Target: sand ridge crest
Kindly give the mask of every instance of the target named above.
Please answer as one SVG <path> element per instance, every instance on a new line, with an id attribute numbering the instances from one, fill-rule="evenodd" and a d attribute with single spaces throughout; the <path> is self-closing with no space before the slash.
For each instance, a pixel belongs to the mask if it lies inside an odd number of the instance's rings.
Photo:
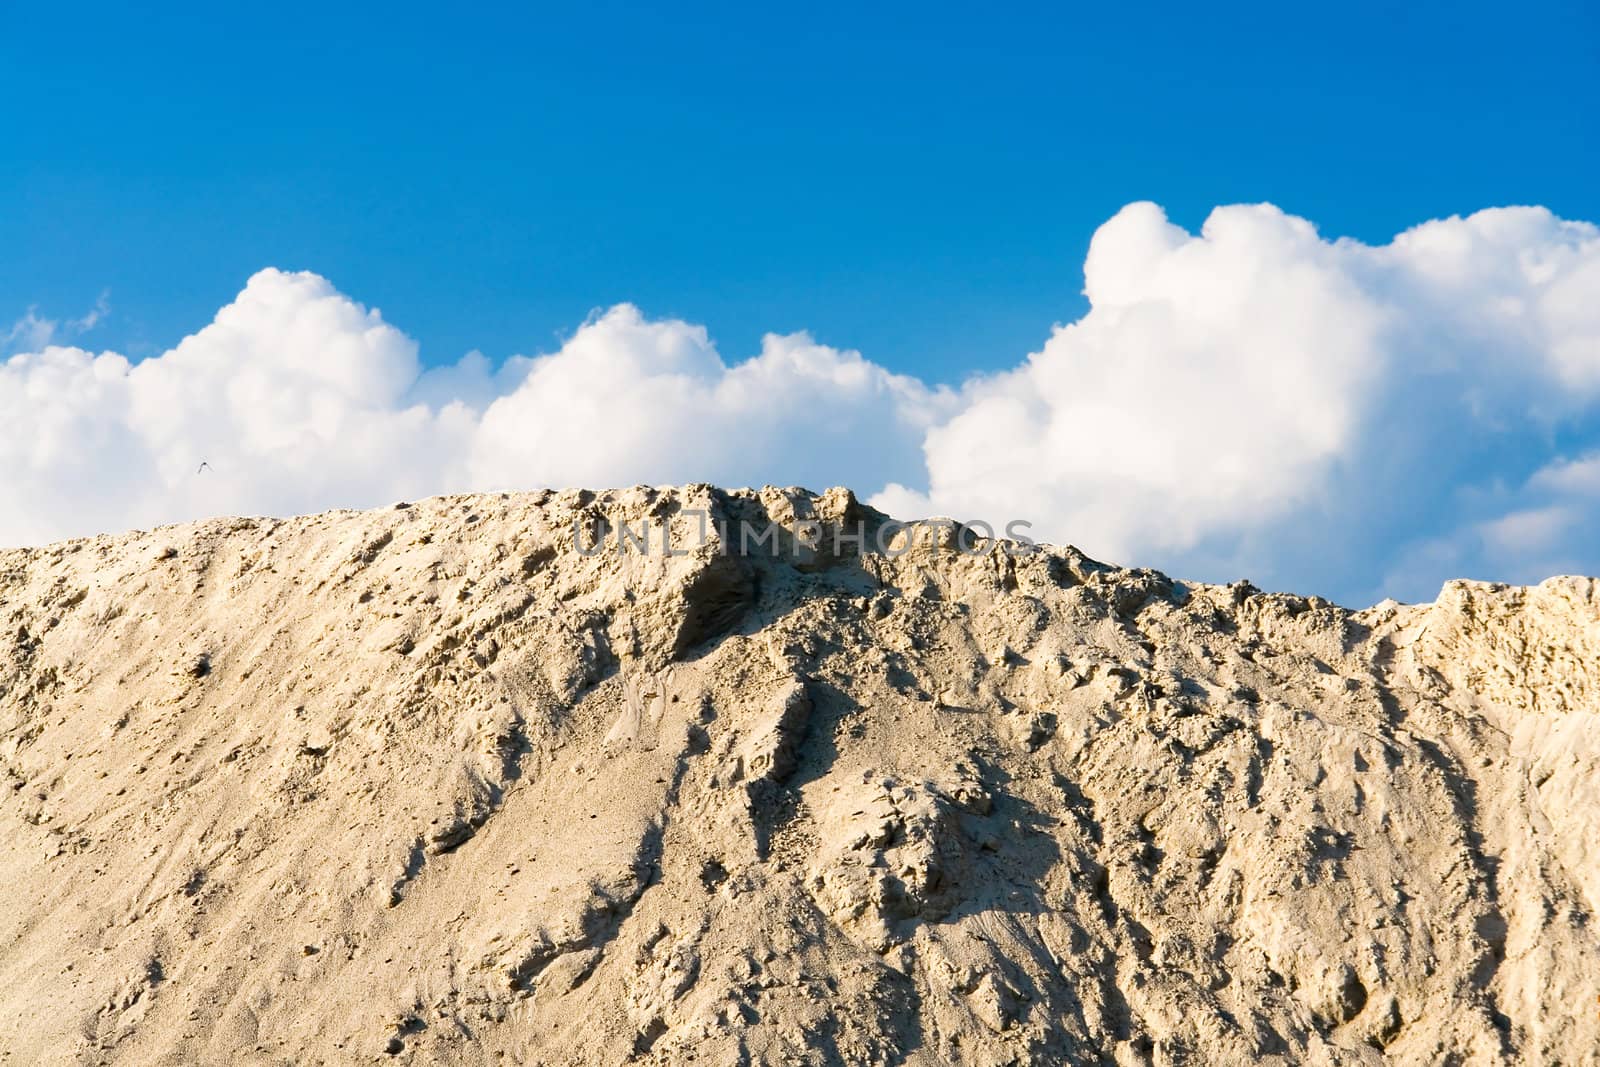
<path id="1" fill-rule="evenodd" d="M 1318 599 L 1191 583 L 1099 563 L 1068 547 L 1020 555 L 993 541 L 964 554 L 934 536 L 897 555 L 813 548 L 744 555 L 704 543 L 680 555 L 576 551 L 573 524 L 666 521 L 885 523 L 844 490 L 683 488 L 443 497 L 397 507 L 287 519 L 231 519 L 0 553 L 0 885 L 0 1063 L 244 1063 L 1441 1063 L 1594 1062 L 1599 1030 L 1600 586 L 1566 577 L 1527 588 L 1451 582 L 1434 604 L 1348 610 Z"/>

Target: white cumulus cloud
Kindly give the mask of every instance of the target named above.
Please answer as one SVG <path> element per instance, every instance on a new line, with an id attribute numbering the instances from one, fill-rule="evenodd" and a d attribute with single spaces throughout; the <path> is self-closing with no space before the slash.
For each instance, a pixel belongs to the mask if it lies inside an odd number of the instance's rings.
<path id="1" fill-rule="evenodd" d="M 1379 247 L 1320 237 L 1311 224 L 1268 205 L 1219 207 L 1196 235 L 1175 226 L 1152 204 L 1133 204 L 1098 230 L 1085 265 L 1089 313 L 1062 327 L 1017 369 L 968 384 L 956 415 L 929 431 L 927 485 L 887 488 L 877 500 L 893 511 L 982 515 L 1026 511 L 1046 530 L 1113 558 L 1139 559 L 1215 578 L 1237 573 L 1359 598 L 1389 593 L 1425 596 L 1450 566 L 1493 575 L 1507 557 L 1481 535 L 1498 502 L 1491 490 L 1558 459 L 1554 441 L 1600 410 L 1600 230 L 1533 208 L 1510 208 L 1426 223 Z M 1477 542 L 1430 564 L 1417 548 L 1478 529 Z"/>
<path id="2" fill-rule="evenodd" d="M 477 352 L 450 366 L 423 372 L 412 339 L 314 274 L 263 270 L 209 325 L 159 356 L 135 364 L 120 355 L 50 345 L 0 362 L 0 472 L 0 543 L 17 544 L 223 513 L 289 513 L 461 490 L 696 481 L 814 483 L 863 477 L 877 484 L 918 475 L 921 434 L 954 398 L 801 334 L 766 337 L 760 355 L 729 367 L 702 328 L 676 320 L 648 321 L 635 307 L 620 305 L 584 323 L 559 351 L 494 367 Z"/>
<path id="3" fill-rule="evenodd" d="M 487 407 L 471 458 L 474 485 L 608 485 L 620 482 L 671 483 L 712 480 L 727 484 L 818 484 L 846 481 L 877 486 L 892 478 L 921 471 L 920 435 L 953 398 L 848 353 L 815 343 L 805 334 L 766 337 L 760 355 L 731 367 L 724 364 L 703 328 L 678 321 L 648 322 L 636 308 L 621 305 L 588 323 L 558 352 L 532 361 L 520 386 Z"/>
<path id="4" fill-rule="evenodd" d="M 726 361 L 703 327 L 621 305 L 590 317 L 557 350 L 494 362 L 474 351 L 453 364 L 425 369 L 406 334 L 314 274 L 262 270 L 212 322 L 165 353 L 139 362 L 55 342 L 95 326 L 104 308 L 61 329 L 31 312 L 5 333 L 0 382 L 0 544 L 17 544 L 223 513 L 288 513 L 463 490 L 672 482 L 851 484 L 896 514 L 1033 521 L 1035 534 L 1111 558 L 1221 581 L 1242 575 L 1358 601 L 1388 594 L 1427 596 L 1449 574 L 1534 580 L 1542 567 L 1600 571 L 1600 549 L 1589 547 L 1600 498 L 1600 229 L 1534 208 L 1507 208 L 1425 223 L 1380 246 L 1323 238 L 1311 223 L 1267 205 L 1219 207 L 1193 235 L 1144 202 L 1126 207 L 1097 231 L 1083 269 L 1090 309 L 1009 370 L 939 389 L 803 335 L 769 335 L 753 357 Z"/>

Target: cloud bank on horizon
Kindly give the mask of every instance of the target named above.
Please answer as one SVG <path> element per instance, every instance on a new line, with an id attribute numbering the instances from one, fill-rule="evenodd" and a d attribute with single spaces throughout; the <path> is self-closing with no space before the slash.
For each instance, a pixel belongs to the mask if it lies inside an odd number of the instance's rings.
<path id="1" fill-rule="evenodd" d="M 286 514 L 458 491 L 670 483 L 850 485 L 896 516 L 1031 521 L 1039 538 L 1076 544 L 1093 555 L 1209 580 L 1251 579 L 1359 603 L 1382 597 L 1429 598 L 1447 576 L 1533 581 L 1557 573 L 1600 570 L 1600 227 L 1535 208 L 1503 208 L 1423 223 L 1381 246 L 1321 238 L 1311 223 L 1266 204 L 1217 207 L 1196 236 L 1170 223 L 1155 204 L 1133 203 L 1096 231 L 1084 268 L 1089 310 L 1008 371 L 937 388 L 801 334 L 767 336 L 758 355 L 728 363 L 702 327 L 620 305 L 590 318 L 557 351 L 493 364 L 476 352 L 447 367 L 424 370 L 412 339 L 316 274 L 263 270 L 205 327 L 165 353 L 140 361 L 53 342 L 74 332 L 31 314 L 0 338 L 14 354 L 0 362 L 0 543 L 14 545 L 229 513 Z"/>

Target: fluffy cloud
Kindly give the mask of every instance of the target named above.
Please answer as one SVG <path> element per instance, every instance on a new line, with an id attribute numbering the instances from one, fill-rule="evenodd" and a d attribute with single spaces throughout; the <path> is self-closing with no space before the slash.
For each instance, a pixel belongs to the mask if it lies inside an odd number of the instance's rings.
<path id="1" fill-rule="evenodd" d="M 447 485 L 461 470 L 449 457 L 462 451 L 474 428 L 470 414 L 458 408 L 431 409 L 406 403 L 405 395 L 419 373 L 414 343 L 337 292 L 324 279 L 265 270 L 205 328 L 160 357 L 134 364 L 116 353 L 94 354 L 72 347 L 50 347 L 0 363 L 0 417 L 7 428 L 0 449 L 0 541 L 15 543 L 219 513 L 293 511 L 346 503 L 367 503 Z"/>
<path id="2" fill-rule="evenodd" d="M 1424 224 L 1380 247 L 1322 239 L 1310 224 L 1268 205 L 1219 207 L 1196 236 L 1172 225 L 1155 205 L 1135 203 L 1099 229 L 1084 268 L 1091 309 L 1012 371 L 968 384 L 955 415 L 928 433 L 926 487 L 890 486 L 878 499 L 893 511 L 966 514 L 1029 513 L 1042 528 L 1112 557 L 1135 558 L 1214 578 L 1241 575 L 1363 599 L 1386 594 L 1426 596 L 1450 569 L 1485 576 L 1504 574 L 1517 549 L 1487 523 L 1529 510 L 1501 486 L 1523 482 L 1557 457 L 1555 444 L 1597 413 L 1600 380 L 1600 230 L 1533 208 L 1500 209 Z M 1547 514 L 1538 526 L 1559 541 L 1562 518 Z"/>
<path id="3" fill-rule="evenodd" d="M 829 484 L 842 481 L 877 486 L 892 478 L 921 473 L 921 434 L 953 399 L 909 378 L 893 375 L 859 356 L 817 344 L 806 335 L 766 336 L 760 355 L 729 368 L 721 361 L 704 328 L 677 321 L 650 322 L 631 306 L 621 306 L 586 324 L 558 353 L 532 361 L 520 386 L 487 407 L 471 456 L 472 484 L 485 486 L 590 485 L 716 481 L 725 484 Z"/>
<path id="4" fill-rule="evenodd" d="M 584 324 L 558 352 L 494 367 L 476 352 L 454 365 L 422 373 L 414 341 L 316 276 L 264 270 L 207 326 L 170 351 L 135 365 L 120 355 L 53 345 L 0 362 L 0 415 L 8 429 L 0 444 L 0 543 L 16 544 L 222 513 L 289 513 L 460 490 L 692 481 L 814 483 L 858 478 L 878 484 L 919 475 L 921 434 L 954 401 L 952 396 L 800 335 L 767 337 L 760 355 L 732 367 L 724 364 L 703 328 L 678 321 L 648 321 L 633 306 L 618 306 Z"/>
<path id="5" fill-rule="evenodd" d="M 919 495 L 894 488 L 883 496 L 903 510 L 986 514 L 1022 508 L 1099 550 L 1187 550 L 1214 532 L 1260 525 L 1300 510 L 1317 494 L 1317 472 L 1346 453 L 1361 421 L 1361 400 L 1372 394 L 1382 372 L 1383 309 L 1366 300 L 1335 249 L 1320 240 L 1309 224 L 1264 207 L 1215 212 L 1199 239 L 1170 224 L 1154 205 L 1138 203 L 1104 225 L 1092 242 L 1085 270 L 1091 310 L 1081 321 L 1059 328 L 1044 348 L 1016 370 L 969 386 L 960 413 L 928 434 L 929 493 Z"/>
<path id="6" fill-rule="evenodd" d="M 702 327 L 618 306 L 585 322 L 558 351 L 494 364 L 479 354 L 424 372 L 410 338 L 315 275 L 262 271 L 210 324 L 165 354 L 141 361 L 49 343 L 62 332 L 33 315 L 5 335 L 16 354 L 0 362 L 0 543 L 22 543 L 221 513 L 288 513 L 459 490 L 672 482 L 851 484 L 897 514 L 1033 520 L 1036 533 L 1104 555 L 1221 581 L 1240 575 L 1351 599 L 1427 596 L 1450 573 L 1529 581 L 1556 569 L 1600 571 L 1588 531 L 1600 516 L 1600 230 L 1533 208 L 1498 209 L 1424 224 L 1379 247 L 1322 238 L 1311 224 L 1266 205 L 1217 208 L 1197 235 L 1172 225 L 1154 204 L 1132 204 L 1098 230 L 1083 270 L 1091 309 L 1011 370 L 939 390 L 802 335 L 768 336 L 755 357 L 726 363 Z"/>

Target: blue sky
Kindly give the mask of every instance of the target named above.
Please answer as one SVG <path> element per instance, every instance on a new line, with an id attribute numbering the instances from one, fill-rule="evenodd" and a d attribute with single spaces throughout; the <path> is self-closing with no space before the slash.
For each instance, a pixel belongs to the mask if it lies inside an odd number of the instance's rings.
<path id="1" fill-rule="evenodd" d="M 451 491 L 659 482 L 848 484 L 896 515 L 1031 520 L 1040 538 L 1206 580 L 1249 578 L 1362 603 L 1388 595 L 1421 600 L 1451 575 L 1525 582 L 1600 566 L 1600 15 L 1586 5 L 1007 6 L 997 12 L 937 5 L 442 8 L 437 5 L 53 6 L 0 1 L 0 536 L 0 546 L 228 513 L 293 513 Z"/>
<path id="2" fill-rule="evenodd" d="M 1600 218 L 1600 19 L 1587 4 L 1551 5 L 1014 5 L 980 17 L 969 5 L 566 5 L 451 11 L 436 5 L 0 5 L 0 315 L 78 316 L 106 291 L 112 311 L 89 341 L 136 357 L 160 352 L 200 326 L 262 266 L 315 270 L 401 325 L 435 364 L 477 347 L 493 358 L 548 348 L 593 309 L 621 301 L 706 324 L 729 356 L 753 354 L 763 332 L 803 329 L 891 368 L 939 381 L 1009 365 L 1082 310 L 1082 260 L 1093 230 L 1126 202 L 1151 198 L 1191 229 L 1217 204 L 1269 200 L 1324 230 L 1377 243 L 1422 220 L 1494 205 L 1538 202 L 1566 218 Z"/>

